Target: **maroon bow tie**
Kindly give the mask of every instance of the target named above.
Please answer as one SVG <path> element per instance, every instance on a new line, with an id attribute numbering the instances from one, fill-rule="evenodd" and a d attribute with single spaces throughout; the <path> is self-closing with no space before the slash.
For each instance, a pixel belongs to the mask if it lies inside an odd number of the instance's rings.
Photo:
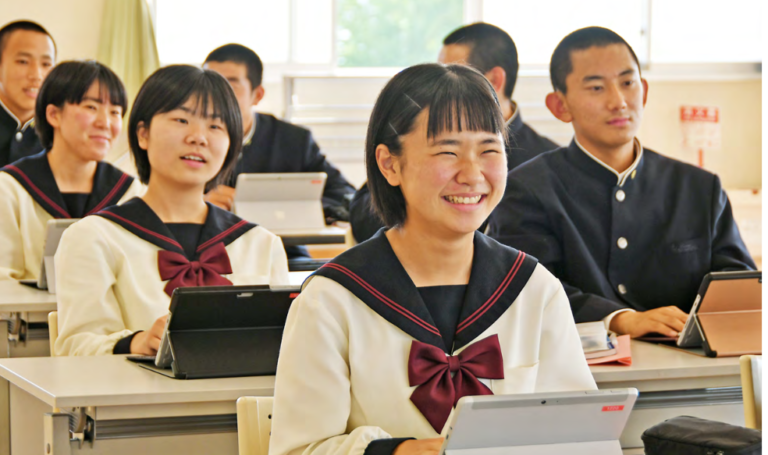
<path id="1" fill-rule="evenodd" d="M 447 356 L 440 348 L 413 340 L 409 356 L 408 370 L 410 386 L 418 386 L 411 395 L 411 400 L 432 426 L 440 434 L 452 410 L 461 397 L 477 395 L 493 395 L 492 391 L 477 379 L 504 379 L 503 360 L 497 335 L 492 335 L 469 346 L 457 356 Z"/>
<path id="2" fill-rule="evenodd" d="M 220 242 L 204 250 L 197 261 L 189 261 L 184 255 L 175 252 L 162 250 L 158 252 L 158 264 L 161 280 L 169 280 L 163 291 L 170 296 L 177 287 L 211 286 L 218 285 L 232 285 L 231 281 L 221 276 L 223 274 L 232 274 L 232 268 L 224 244 Z"/>

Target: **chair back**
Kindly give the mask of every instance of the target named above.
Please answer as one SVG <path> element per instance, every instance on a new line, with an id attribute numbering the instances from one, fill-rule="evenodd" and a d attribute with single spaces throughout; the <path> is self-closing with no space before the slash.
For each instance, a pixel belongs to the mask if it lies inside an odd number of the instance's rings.
<path id="1" fill-rule="evenodd" d="M 761 419 L 762 413 L 762 356 L 758 355 L 745 355 L 740 358 L 740 362 L 742 389 L 745 417 L 745 427 L 760 430 L 762 425 Z"/>
<path id="2" fill-rule="evenodd" d="M 55 356 L 55 352 L 54 348 L 56 340 L 58 336 L 58 315 L 57 311 L 53 311 L 49 313 L 48 318 L 49 338 L 50 354 L 52 357 Z"/>
<path id="3" fill-rule="evenodd" d="M 271 434 L 273 399 L 272 397 L 242 397 L 237 400 L 237 415 L 239 455 L 268 455 L 270 434 Z"/>

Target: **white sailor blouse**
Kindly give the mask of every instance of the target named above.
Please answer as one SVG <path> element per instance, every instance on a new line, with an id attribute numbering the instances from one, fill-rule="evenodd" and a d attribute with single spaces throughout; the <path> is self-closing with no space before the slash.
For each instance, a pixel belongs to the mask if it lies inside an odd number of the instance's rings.
<path id="1" fill-rule="evenodd" d="M 452 346 L 446 346 L 418 291 L 394 253 L 382 229 L 372 239 L 352 248 L 321 268 L 306 281 L 302 292 L 292 305 L 285 328 L 277 370 L 270 455 L 303 454 L 324 455 L 363 454 L 370 442 L 387 438 L 430 438 L 440 436 L 458 399 L 465 395 L 504 394 L 597 389 L 584 357 L 567 298 L 559 281 L 529 255 L 502 245 L 480 233 L 475 234 L 473 264 Z"/>
<path id="2" fill-rule="evenodd" d="M 111 354 L 118 341 L 138 331 L 149 329 L 156 319 L 168 312 L 171 294 L 176 287 L 185 286 L 266 284 L 289 285 L 287 260 L 280 238 L 264 229 L 210 204 L 194 256 L 188 257 L 169 229 L 143 200 L 135 198 L 126 203 L 103 210 L 76 223 L 65 231 L 55 257 L 59 331 L 55 347 L 55 355 L 92 355 Z"/>
<path id="3" fill-rule="evenodd" d="M 72 218 L 78 215 L 71 214 L 57 185 L 50 167 L 45 151 L 19 160 L 0 169 L 0 280 L 12 280 L 37 279 L 40 271 L 47 224 L 48 220 Z M 85 213 L 90 214 L 134 197 L 142 191 L 142 186 L 137 180 L 105 162 L 98 162 L 93 179 L 92 190 L 85 203 Z"/>

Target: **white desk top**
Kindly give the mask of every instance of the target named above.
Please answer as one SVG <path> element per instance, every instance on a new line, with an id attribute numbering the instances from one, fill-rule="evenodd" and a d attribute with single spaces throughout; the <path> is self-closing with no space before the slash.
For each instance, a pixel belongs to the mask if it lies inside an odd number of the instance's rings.
<path id="1" fill-rule="evenodd" d="M 113 356 L 21 358 L 0 359 L 0 376 L 50 406 L 61 408 L 91 406 L 113 406 L 202 402 L 235 401 L 242 396 L 269 396 L 273 394 L 274 376 L 184 380 L 172 379 L 145 369 L 117 355 Z"/>
<path id="2" fill-rule="evenodd" d="M 45 290 L 39 290 L 19 283 L 15 281 L 0 281 L 0 312 L 8 312 L 31 311 L 47 312 L 56 310 L 56 296 Z"/>
<path id="3" fill-rule="evenodd" d="M 312 271 L 296 271 L 294 272 L 289 272 L 289 281 L 291 285 L 296 286 L 301 286 L 308 276 L 314 272 Z"/>
<path id="4" fill-rule="evenodd" d="M 702 357 L 682 352 L 645 342 L 633 340 L 631 346 L 633 362 L 631 366 L 591 366 L 590 368 L 597 383 L 615 382 L 672 379 L 683 379 L 697 377 L 740 375 L 739 357 L 713 358 Z"/>

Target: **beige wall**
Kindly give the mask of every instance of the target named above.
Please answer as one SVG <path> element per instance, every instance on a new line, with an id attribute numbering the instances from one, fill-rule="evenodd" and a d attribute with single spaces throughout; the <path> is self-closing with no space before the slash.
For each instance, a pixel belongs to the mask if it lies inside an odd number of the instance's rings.
<path id="1" fill-rule="evenodd" d="M 51 33 L 56 41 L 59 53 L 58 60 L 95 58 L 98 50 L 98 42 L 101 26 L 103 8 L 105 0 L 25 0 L 21 1 L 5 0 L 0 0 L 0 25 L 16 20 L 26 19 L 38 22 Z"/>

